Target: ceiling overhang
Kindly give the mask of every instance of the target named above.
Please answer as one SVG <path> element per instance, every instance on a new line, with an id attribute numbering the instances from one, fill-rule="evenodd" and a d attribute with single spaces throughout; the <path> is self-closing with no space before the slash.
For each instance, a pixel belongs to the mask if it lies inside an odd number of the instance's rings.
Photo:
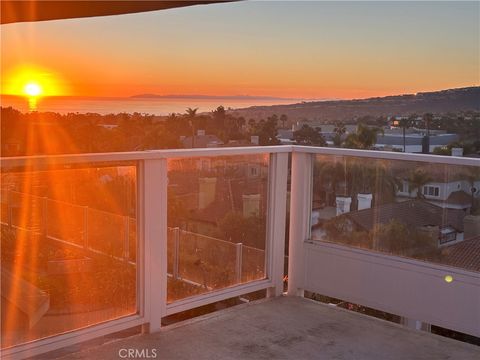
<path id="1" fill-rule="evenodd" d="M 228 2 L 238 0 L 208 0 L 202 1 L 198 0 L 180 1 L 138 1 L 126 0 L 106 1 L 100 0 L 94 1 L 88 0 L 74 1 L 24 0 L 26 1 L 5 0 L 1 0 L 1 24 L 7 24 L 11 23 L 40 21 L 101 16 L 125 14 L 168 9 L 195 5 Z"/>

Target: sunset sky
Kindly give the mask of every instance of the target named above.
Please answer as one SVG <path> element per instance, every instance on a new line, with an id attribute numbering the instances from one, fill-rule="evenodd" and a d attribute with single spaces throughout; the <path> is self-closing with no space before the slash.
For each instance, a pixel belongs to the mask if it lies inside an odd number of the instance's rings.
<path id="1" fill-rule="evenodd" d="M 32 78 L 44 86 L 44 95 L 128 96 L 145 93 L 167 94 L 254 95 L 305 98 L 355 98 L 480 85 L 480 2 L 459 3 L 435 2 L 416 3 L 412 2 L 331 3 L 323 2 L 240 2 L 236 3 L 197 6 L 146 13 L 93 18 L 1 25 L 1 93 L 6 94 L 19 93 L 25 82 Z"/>

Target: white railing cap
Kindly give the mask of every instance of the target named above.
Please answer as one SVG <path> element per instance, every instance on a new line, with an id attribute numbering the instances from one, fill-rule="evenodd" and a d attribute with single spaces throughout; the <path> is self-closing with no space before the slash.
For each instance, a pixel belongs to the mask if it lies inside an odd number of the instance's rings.
<path id="1" fill-rule="evenodd" d="M 135 161 L 171 158 L 185 158 L 219 156 L 230 156 L 297 152 L 324 155 L 364 157 L 377 159 L 411 161 L 453 165 L 480 166 L 480 159 L 475 158 L 446 156 L 423 154 L 404 153 L 370 150 L 366 150 L 290 145 L 281 145 L 277 146 L 260 146 L 238 147 L 212 148 L 153 150 L 126 152 L 94 153 L 14 157 L 0 158 L 0 168 L 27 166 L 36 167 L 36 166 L 110 162 Z"/>

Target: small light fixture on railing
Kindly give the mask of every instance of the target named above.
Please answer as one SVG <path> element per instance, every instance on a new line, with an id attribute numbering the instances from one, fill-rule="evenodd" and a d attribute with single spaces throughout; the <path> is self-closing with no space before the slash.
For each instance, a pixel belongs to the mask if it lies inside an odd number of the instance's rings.
<path id="1" fill-rule="evenodd" d="M 453 282 L 453 277 L 450 275 L 446 275 L 444 278 L 445 282 L 449 283 Z"/>

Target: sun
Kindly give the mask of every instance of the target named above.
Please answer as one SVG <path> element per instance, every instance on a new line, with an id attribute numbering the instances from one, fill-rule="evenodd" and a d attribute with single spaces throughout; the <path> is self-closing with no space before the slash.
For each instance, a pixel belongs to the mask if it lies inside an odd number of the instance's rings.
<path id="1" fill-rule="evenodd" d="M 32 82 L 30 82 L 26 84 L 24 88 L 24 92 L 27 96 L 32 97 L 36 97 L 41 95 L 43 91 L 42 92 L 42 88 L 38 83 Z"/>
<path id="2" fill-rule="evenodd" d="M 2 94 L 18 96 L 29 98 L 46 98 L 54 96 L 66 96 L 70 93 L 67 85 L 61 74 L 54 70 L 33 65 L 23 64 L 13 68 L 9 69 L 2 74 Z"/>

